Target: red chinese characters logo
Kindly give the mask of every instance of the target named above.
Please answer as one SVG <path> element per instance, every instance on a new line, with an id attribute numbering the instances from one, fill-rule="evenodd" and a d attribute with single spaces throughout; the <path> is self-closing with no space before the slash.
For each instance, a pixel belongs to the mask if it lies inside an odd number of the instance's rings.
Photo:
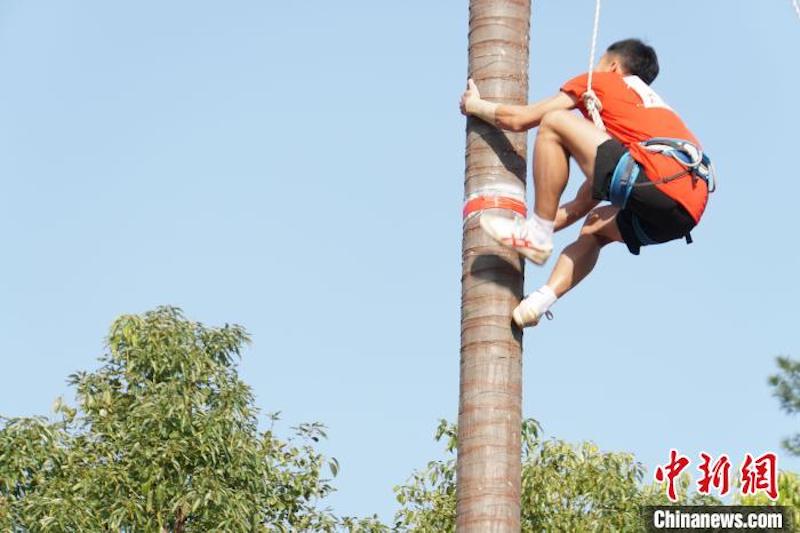
<path id="1" fill-rule="evenodd" d="M 777 460 L 776 454 L 772 453 L 766 453 L 755 459 L 749 453 L 745 455 L 745 460 L 741 468 L 742 494 L 754 494 L 758 491 L 762 490 L 773 500 L 777 500 L 778 496 L 777 485 L 777 470 L 776 466 Z"/>
<path id="2" fill-rule="evenodd" d="M 675 480 L 690 463 L 688 457 L 682 456 L 673 448 L 670 452 L 670 462 L 666 465 L 662 466 L 658 466 L 655 472 L 655 479 L 661 483 L 666 479 L 668 484 L 667 493 L 669 499 L 673 502 L 677 502 L 677 496 L 675 488 Z"/>
<path id="3" fill-rule="evenodd" d="M 709 494 L 711 486 L 718 490 L 721 497 L 728 493 L 730 486 L 730 469 L 731 465 L 728 457 L 725 453 L 711 465 L 712 457 L 704 452 L 700 454 L 702 462 L 698 469 L 699 469 L 702 475 L 701 479 L 697 482 L 697 491 L 701 494 Z"/>
<path id="4" fill-rule="evenodd" d="M 749 453 L 745 454 L 744 461 L 739 472 L 740 489 L 742 495 L 751 495 L 763 491 L 771 500 L 777 500 L 778 496 L 777 475 L 777 457 L 775 453 L 769 452 L 755 458 Z M 730 491 L 731 483 L 731 462 L 727 454 L 720 455 L 716 460 L 709 454 L 702 451 L 699 455 L 701 461 L 698 469 L 701 475 L 696 484 L 698 493 L 707 495 L 711 493 L 711 489 L 715 489 L 723 497 Z M 678 502 L 676 486 L 676 481 L 682 473 L 690 464 L 689 458 L 680 454 L 673 448 L 670 452 L 670 461 L 665 465 L 659 465 L 655 471 L 655 480 L 662 483 L 667 482 L 667 496 L 671 502 Z"/>

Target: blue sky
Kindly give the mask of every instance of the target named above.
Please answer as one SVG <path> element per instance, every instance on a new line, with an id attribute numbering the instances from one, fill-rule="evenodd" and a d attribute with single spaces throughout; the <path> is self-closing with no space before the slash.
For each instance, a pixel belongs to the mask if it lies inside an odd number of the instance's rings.
<path id="1" fill-rule="evenodd" d="M 442 451 L 432 438 L 438 418 L 456 418 L 458 388 L 461 209 L 463 191 L 464 121 L 456 108 L 466 77 L 467 2 L 268 2 L 246 1 L 29 2 L 6 0 L 0 4 L 0 233 L 5 258 L 0 264 L 0 347 L 0 414 L 45 414 L 73 371 L 94 368 L 108 327 L 116 316 L 172 303 L 207 324 L 241 323 L 255 338 L 240 367 L 264 411 L 283 411 L 282 428 L 317 419 L 331 428 L 324 449 L 343 465 L 331 503 L 338 513 L 390 517 L 396 507 L 391 488 Z M 540 420 L 548 437 L 596 441 L 603 449 L 631 451 L 652 470 L 674 447 L 695 459 L 701 450 L 733 459 L 778 448 L 780 439 L 798 428 L 797 422 L 781 413 L 766 384 L 777 354 L 800 354 L 795 216 L 799 189 L 795 166 L 800 23 L 788 1 L 645 2 L 605 1 L 599 45 L 636 35 L 656 46 L 663 69 L 654 87 L 683 117 L 715 159 L 721 182 L 691 247 L 679 242 L 646 250 L 636 259 L 621 246 L 606 250 L 593 277 L 554 307 L 556 319 L 525 335 L 524 415 Z M 586 69 L 594 2 L 535 2 L 531 46 L 531 99 L 551 95 L 564 80 Z M 530 266 L 526 286 L 532 291 L 547 273 Z M 780 466 L 800 471 L 800 461 L 780 455 Z M 557 238 L 559 248 L 575 236 L 577 226 Z M 637 327 L 616 333 L 633 316 Z"/>

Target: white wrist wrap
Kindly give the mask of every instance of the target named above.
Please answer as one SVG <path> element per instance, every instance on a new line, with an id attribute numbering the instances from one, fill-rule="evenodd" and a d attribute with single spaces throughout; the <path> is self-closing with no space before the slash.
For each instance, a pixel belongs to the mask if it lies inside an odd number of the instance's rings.
<path id="1" fill-rule="evenodd" d="M 487 122 L 492 125 L 496 125 L 496 112 L 499 104 L 476 98 L 472 98 L 467 105 L 467 110 L 470 115 L 477 117 Z"/>

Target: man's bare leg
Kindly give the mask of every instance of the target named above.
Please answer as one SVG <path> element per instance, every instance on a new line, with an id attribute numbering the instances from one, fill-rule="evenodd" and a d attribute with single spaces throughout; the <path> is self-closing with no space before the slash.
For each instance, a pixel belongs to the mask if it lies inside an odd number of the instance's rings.
<path id="1" fill-rule="evenodd" d="M 570 244 L 562 251 L 546 285 L 550 287 L 558 298 L 565 294 L 579 283 L 594 269 L 602 247 L 612 242 L 622 242 L 623 240 L 616 223 L 616 216 L 620 208 L 608 205 L 594 209 L 588 216 L 577 240 Z"/>
<path id="2" fill-rule="evenodd" d="M 514 320 L 521 327 L 536 325 L 542 316 L 546 314 L 555 301 L 577 285 L 594 269 L 602 247 L 612 242 L 622 242 L 623 240 L 616 223 L 616 216 L 620 208 L 608 205 L 594 209 L 587 217 L 578 239 L 564 249 L 555 266 L 547 283 L 522 301 L 513 313 Z"/>
<path id="3" fill-rule="evenodd" d="M 569 163 L 566 153 L 574 157 L 587 179 L 591 180 L 594 173 L 594 164 L 597 153 L 597 147 L 611 138 L 607 133 L 599 129 L 591 122 L 570 112 L 561 110 L 548 113 L 543 118 L 536 136 L 533 159 L 534 213 L 546 220 L 555 220 L 562 194 L 569 178 Z"/>
<path id="4" fill-rule="evenodd" d="M 543 118 L 538 130 L 534 150 L 533 172 L 535 193 L 534 213 L 546 221 L 555 220 L 561 196 L 569 178 L 569 154 L 574 158 L 587 178 L 591 180 L 593 176 L 597 147 L 611 138 L 607 133 L 595 127 L 593 123 L 569 111 L 561 110 L 547 113 Z"/>
<path id="5" fill-rule="evenodd" d="M 514 249 L 535 263 L 543 264 L 552 252 L 552 236 L 560 199 L 569 177 L 569 156 L 574 157 L 589 181 L 593 175 L 598 146 L 611 138 L 607 133 L 595 127 L 593 123 L 565 110 L 546 112 L 539 126 L 536 141 L 533 167 L 535 194 L 534 215 L 525 222 L 499 215 L 487 214 L 481 216 L 480 223 L 484 230 L 497 241 Z"/>

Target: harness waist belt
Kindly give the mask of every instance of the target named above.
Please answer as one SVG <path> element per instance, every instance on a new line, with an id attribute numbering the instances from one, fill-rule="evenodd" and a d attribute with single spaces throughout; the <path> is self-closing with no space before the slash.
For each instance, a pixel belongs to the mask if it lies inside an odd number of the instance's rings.
<path id="1" fill-rule="evenodd" d="M 716 176 L 712 161 L 702 150 L 689 141 L 670 138 L 653 138 L 640 143 L 646 150 L 673 158 L 685 167 L 685 171 L 665 179 L 659 183 L 665 183 L 686 175 L 692 175 L 706 182 L 709 192 L 714 192 L 716 188 Z M 621 208 L 625 207 L 641 170 L 640 166 L 632 157 L 628 149 L 619 160 L 612 175 L 609 186 L 609 202 Z M 654 184 L 659 182 L 651 182 L 646 185 Z"/>

